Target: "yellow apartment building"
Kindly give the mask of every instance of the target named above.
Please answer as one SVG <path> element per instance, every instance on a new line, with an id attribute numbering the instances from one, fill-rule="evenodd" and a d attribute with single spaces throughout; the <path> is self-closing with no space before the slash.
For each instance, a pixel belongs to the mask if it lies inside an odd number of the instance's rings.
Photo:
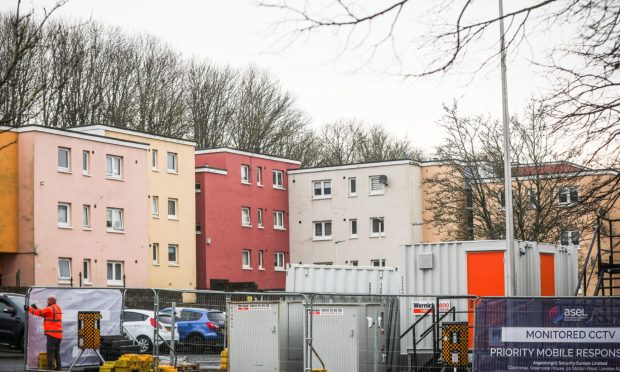
<path id="1" fill-rule="evenodd" d="M 0 213 L 0 269 L 2 266 L 2 260 L 8 255 L 16 254 L 18 250 L 18 156 L 17 133 L 7 130 L 0 126 L 0 204 L 2 207 L 2 213 Z M 15 277 L 17 273 L 0 272 L 0 286 L 7 282 L 14 283 Z"/>

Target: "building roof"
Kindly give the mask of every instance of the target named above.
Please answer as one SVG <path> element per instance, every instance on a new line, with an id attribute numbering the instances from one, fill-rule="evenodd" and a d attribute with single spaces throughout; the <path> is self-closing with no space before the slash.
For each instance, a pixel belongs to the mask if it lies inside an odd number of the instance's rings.
<path id="1" fill-rule="evenodd" d="M 341 165 L 327 166 L 310 167 L 291 170 L 288 171 L 289 174 L 298 174 L 318 172 L 327 171 L 346 170 L 351 169 L 358 169 L 389 166 L 404 165 L 415 165 L 419 166 L 421 164 L 413 160 L 405 159 L 401 159 L 399 160 L 394 160 L 371 162 L 348 164 Z"/>
<path id="2" fill-rule="evenodd" d="M 90 125 L 86 126 L 71 127 L 67 129 L 79 132 L 83 132 L 93 130 L 101 130 L 115 132 L 129 135 L 133 135 L 148 138 L 164 141 L 172 142 L 192 146 L 197 146 L 195 142 L 180 138 L 176 137 L 162 135 L 149 132 L 132 129 L 120 128 L 112 126 L 104 125 Z"/>
<path id="3" fill-rule="evenodd" d="M 205 165 L 205 166 L 196 167 L 195 169 L 195 173 L 211 173 L 223 175 L 227 175 L 227 171 L 228 170 L 219 168 L 211 167 Z"/>
<path id="4" fill-rule="evenodd" d="M 15 128 L 6 129 L 17 133 L 38 132 L 58 135 L 105 143 L 148 150 L 149 146 L 147 143 L 114 138 L 88 133 L 78 132 L 71 130 L 59 128 L 48 127 L 37 125 L 28 125 Z"/>
<path id="5" fill-rule="evenodd" d="M 246 156 L 253 157 L 282 162 L 298 165 L 302 165 L 300 161 L 294 160 L 272 155 L 258 153 L 254 153 L 242 150 L 226 147 L 216 148 L 202 150 L 198 150 L 194 153 L 197 155 L 205 154 L 224 153 L 229 153 L 233 154 Z"/>

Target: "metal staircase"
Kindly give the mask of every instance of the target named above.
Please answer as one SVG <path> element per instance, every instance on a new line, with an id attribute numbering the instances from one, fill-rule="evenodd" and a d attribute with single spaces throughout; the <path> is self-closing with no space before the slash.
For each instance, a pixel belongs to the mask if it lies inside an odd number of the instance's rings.
<path id="1" fill-rule="evenodd" d="M 583 266 L 579 274 L 578 284 L 574 294 L 576 296 L 580 294 L 584 296 L 590 295 L 597 296 L 616 296 L 620 295 L 620 219 L 614 219 L 598 217 L 595 231 L 584 260 Z M 591 288 L 593 278 L 597 280 L 594 288 Z"/>

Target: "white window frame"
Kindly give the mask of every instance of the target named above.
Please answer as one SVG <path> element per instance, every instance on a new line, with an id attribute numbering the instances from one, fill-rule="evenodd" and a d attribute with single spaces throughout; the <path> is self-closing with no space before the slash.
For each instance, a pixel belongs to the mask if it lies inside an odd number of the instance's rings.
<path id="1" fill-rule="evenodd" d="M 259 167 L 261 166 L 257 167 L 257 177 L 256 175 L 257 181 L 257 186 L 263 186 L 262 178 L 263 172 L 263 167 Z"/>
<path id="2" fill-rule="evenodd" d="M 195 185 L 195 193 L 200 193 L 201 191 L 201 184 L 196 182 Z"/>
<path id="3" fill-rule="evenodd" d="M 328 199 L 332 198 L 332 190 L 331 179 L 325 180 L 316 180 L 312 181 L 312 199 Z M 329 189 L 329 193 L 325 193 L 327 189 Z M 318 196 L 316 193 L 317 189 L 319 192 Z M 326 187 L 327 184 L 330 187 Z"/>
<path id="4" fill-rule="evenodd" d="M 86 176 L 90 176 L 90 151 L 84 150 L 82 152 L 82 174 Z"/>
<path id="5" fill-rule="evenodd" d="M 106 177 L 109 179 L 123 179 L 123 157 L 121 156 L 106 154 Z M 115 169 L 115 161 L 119 162 L 118 163 L 118 167 L 119 168 Z M 118 174 L 114 173 L 118 170 Z"/>
<path id="6" fill-rule="evenodd" d="M 279 230 L 285 230 L 284 217 L 284 211 L 275 211 L 273 212 L 274 224 L 274 229 Z"/>
<path id="7" fill-rule="evenodd" d="M 357 260 L 351 260 L 350 262 L 349 260 L 349 264 L 352 266 L 359 266 L 359 261 Z"/>
<path id="8" fill-rule="evenodd" d="M 251 251 L 246 249 L 245 249 L 243 250 L 242 251 L 242 269 L 245 270 L 250 270 L 252 269 L 251 264 Z M 246 256 L 247 258 L 247 265 L 246 262 Z"/>
<path id="9" fill-rule="evenodd" d="M 371 259 L 370 264 L 371 266 L 376 267 L 385 267 L 386 265 L 386 259 L 384 258 L 382 259 L 381 260 L 381 265 L 379 265 L 379 259 Z M 376 263 L 377 265 L 374 264 Z"/>
<path id="10" fill-rule="evenodd" d="M 178 154 L 173 152 L 167 152 L 166 164 L 167 172 L 173 174 L 177 174 L 179 173 L 178 168 Z M 170 160 L 172 156 L 173 163 L 173 167 L 171 169 L 170 164 Z"/>
<path id="11" fill-rule="evenodd" d="M 61 228 L 71 228 L 71 203 L 64 202 L 60 202 L 58 203 L 57 216 L 57 226 Z M 59 221 L 60 213 L 60 207 L 65 207 L 66 209 L 66 221 L 64 222 Z"/>
<path id="12" fill-rule="evenodd" d="M 351 197 L 357 197 L 358 193 L 357 192 L 357 182 L 356 177 L 349 177 L 347 181 L 348 196 Z M 352 188 L 351 186 L 353 181 L 355 185 L 355 190 L 353 193 Z"/>
<path id="13" fill-rule="evenodd" d="M 285 271 L 285 256 L 284 252 L 275 252 L 274 255 L 274 271 Z"/>
<path id="14" fill-rule="evenodd" d="M 92 272 L 92 268 L 91 261 L 90 259 L 84 259 L 83 261 L 82 274 L 82 279 L 84 284 L 92 284 L 91 276 Z"/>
<path id="15" fill-rule="evenodd" d="M 168 244 L 167 255 L 167 259 L 169 267 L 170 266 L 178 266 L 179 264 L 179 245 L 177 244 Z M 171 248 L 174 248 L 174 256 L 175 260 L 173 261 L 170 260 L 170 256 Z"/>
<path id="16" fill-rule="evenodd" d="M 179 218 L 178 203 L 178 199 L 174 198 L 168 198 L 167 209 L 168 209 L 167 213 L 168 217 L 168 219 L 173 220 L 178 220 Z M 173 202 L 174 208 L 174 214 L 170 214 L 170 203 Z"/>
<path id="17" fill-rule="evenodd" d="M 369 176 L 369 186 L 368 184 L 369 191 L 369 195 L 381 195 L 385 194 L 385 185 L 380 183 L 379 184 L 380 175 L 371 175 L 373 176 Z M 373 179 L 377 179 L 377 184 L 381 185 L 381 189 L 379 189 L 373 190 Z"/>
<path id="18" fill-rule="evenodd" d="M 159 248 L 160 250 L 159 243 L 152 243 L 151 247 L 151 251 L 152 261 L 153 265 L 157 265 L 157 267 L 160 263 L 160 253 Z"/>
<path id="19" fill-rule="evenodd" d="M 568 206 L 577 203 L 579 200 L 579 187 L 577 186 L 563 186 L 558 189 L 558 205 L 561 206 Z M 572 200 L 571 193 L 574 189 L 575 190 L 577 194 L 577 200 Z M 566 197 L 567 201 L 565 202 L 561 202 L 561 195 L 566 193 Z"/>
<path id="20" fill-rule="evenodd" d="M 272 178 L 273 188 L 276 189 L 284 190 L 285 189 L 284 184 L 284 172 L 281 170 L 272 170 Z"/>
<path id="21" fill-rule="evenodd" d="M 356 239 L 358 238 L 359 230 L 359 224 L 357 219 L 349 219 L 349 238 L 352 239 Z M 353 225 L 355 225 L 355 233 L 354 233 L 353 229 Z"/>
<path id="22" fill-rule="evenodd" d="M 89 205 L 83 205 L 82 223 L 82 227 L 85 229 L 91 229 L 91 206 Z"/>
<path id="23" fill-rule="evenodd" d="M 261 270 L 265 270 L 264 263 L 264 252 L 263 250 L 259 250 L 258 253 L 258 269 Z"/>
<path id="24" fill-rule="evenodd" d="M 579 247 L 581 243 L 581 235 L 578 230 L 564 230 L 560 232 L 560 237 L 559 244 L 563 246 Z M 562 239 L 563 239 L 562 235 L 566 233 L 566 235 L 567 233 L 568 245 L 562 244 Z M 578 244 L 574 244 L 573 241 L 573 235 L 577 235 L 577 239 L 579 240 Z"/>
<path id="25" fill-rule="evenodd" d="M 383 217 L 371 217 L 370 220 L 370 237 L 380 237 L 378 236 L 384 237 L 385 235 L 385 218 Z M 375 232 L 374 229 L 374 223 L 372 223 L 376 220 L 382 221 L 381 222 L 380 226 L 382 231 Z"/>
<path id="26" fill-rule="evenodd" d="M 57 152 L 57 169 L 59 172 L 70 173 L 71 171 L 71 149 L 66 147 L 58 147 Z M 66 153 L 67 165 L 66 167 L 60 165 L 60 156 L 61 152 L 65 152 Z"/>
<path id="27" fill-rule="evenodd" d="M 313 221 L 312 227 L 313 229 L 313 241 L 317 241 L 332 240 L 333 228 L 332 221 L 330 220 L 326 220 L 322 221 Z M 316 224 L 321 225 L 321 235 L 317 235 L 316 232 Z M 326 235 L 326 225 L 329 224 L 330 226 L 330 235 Z"/>
<path id="28" fill-rule="evenodd" d="M 257 224 L 258 228 L 264 228 L 263 217 L 263 212 L 262 208 L 258 208 L 257 211 Z"/>
<path id="29" fill-rule="evenodd" d="M 251 209 L 248 207 L 242 207 L 241 210 L 241 225 L 244 227 L 251 227 Z"/>
<path id="30" fill-rule="evenodd" d="M 240 179 L 242 184 L 250 184 L 250 166 L 245 164 L 241 164 L 240 169 Z"/>
<path id="31" fill-rule="evenodd" d="M 124 210 L 120 208 L 108 207 L 106 209 L 106 227 L 108 232 L 124 232 Z M 110 222 L 110 226 L 108 226 L 108 222 Z"/>
<path id="32" fill-rule="evenodd" d="M 106 266 L 106 276 L 107 284 L 110 285 L 116 286 L 121 285 L 123 285 L 124 266 L 124 262 L 122 261 L 107 261 Z M 121 270 L 120 271 L 120 278 L 116 278 L 116 265 L 120 265 Z M 108 273 L 108 266 L 112 264 L 112 278 L 109 278 Z"/>
<path id="33" fill-rule="evenodd" d="M 151 167 L 153 171 L 159 171 L 158 164 L 158 150 L 154 149 L 152 149 L 151 152 Z"/>
<path id="34" fill-rule="evenodd" d="M 57 267 L 58 273 L 58 281 L 62 282 L 69 281 L 72 279 L 72 265 L 71 258 L 59 258 Z M 65 277 L 61 276 L 61 262 L 67 262 L 68 264 L 68 272 L 69 276 L 65 276 Z"/>
<path id="35" fill-rule="evenodd" d="M 151 212 L 152 216 L 157 217 L 159 217 L 159 199 L 157 195 L 152 195 L 151 198 Z"/>

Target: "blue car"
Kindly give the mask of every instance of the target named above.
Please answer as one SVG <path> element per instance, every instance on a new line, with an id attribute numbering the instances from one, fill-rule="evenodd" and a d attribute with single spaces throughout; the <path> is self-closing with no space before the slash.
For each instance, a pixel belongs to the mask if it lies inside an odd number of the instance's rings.
<path id="1" fill-rule="evenodd" d="M 226 320 L 224 313 L 218 310 L 213 310 L 193 308 L 176 308 L 176 316 L 175 321 L 178 334 L 178 340 L 183 345 L 198 350 L 207 347 L 215 351 L 221 350 L 225 344 Z M 170 324 L 172 312 L 172 308 L 166 308 L 161 310 L 158 316 L 160 322 Z"/>

